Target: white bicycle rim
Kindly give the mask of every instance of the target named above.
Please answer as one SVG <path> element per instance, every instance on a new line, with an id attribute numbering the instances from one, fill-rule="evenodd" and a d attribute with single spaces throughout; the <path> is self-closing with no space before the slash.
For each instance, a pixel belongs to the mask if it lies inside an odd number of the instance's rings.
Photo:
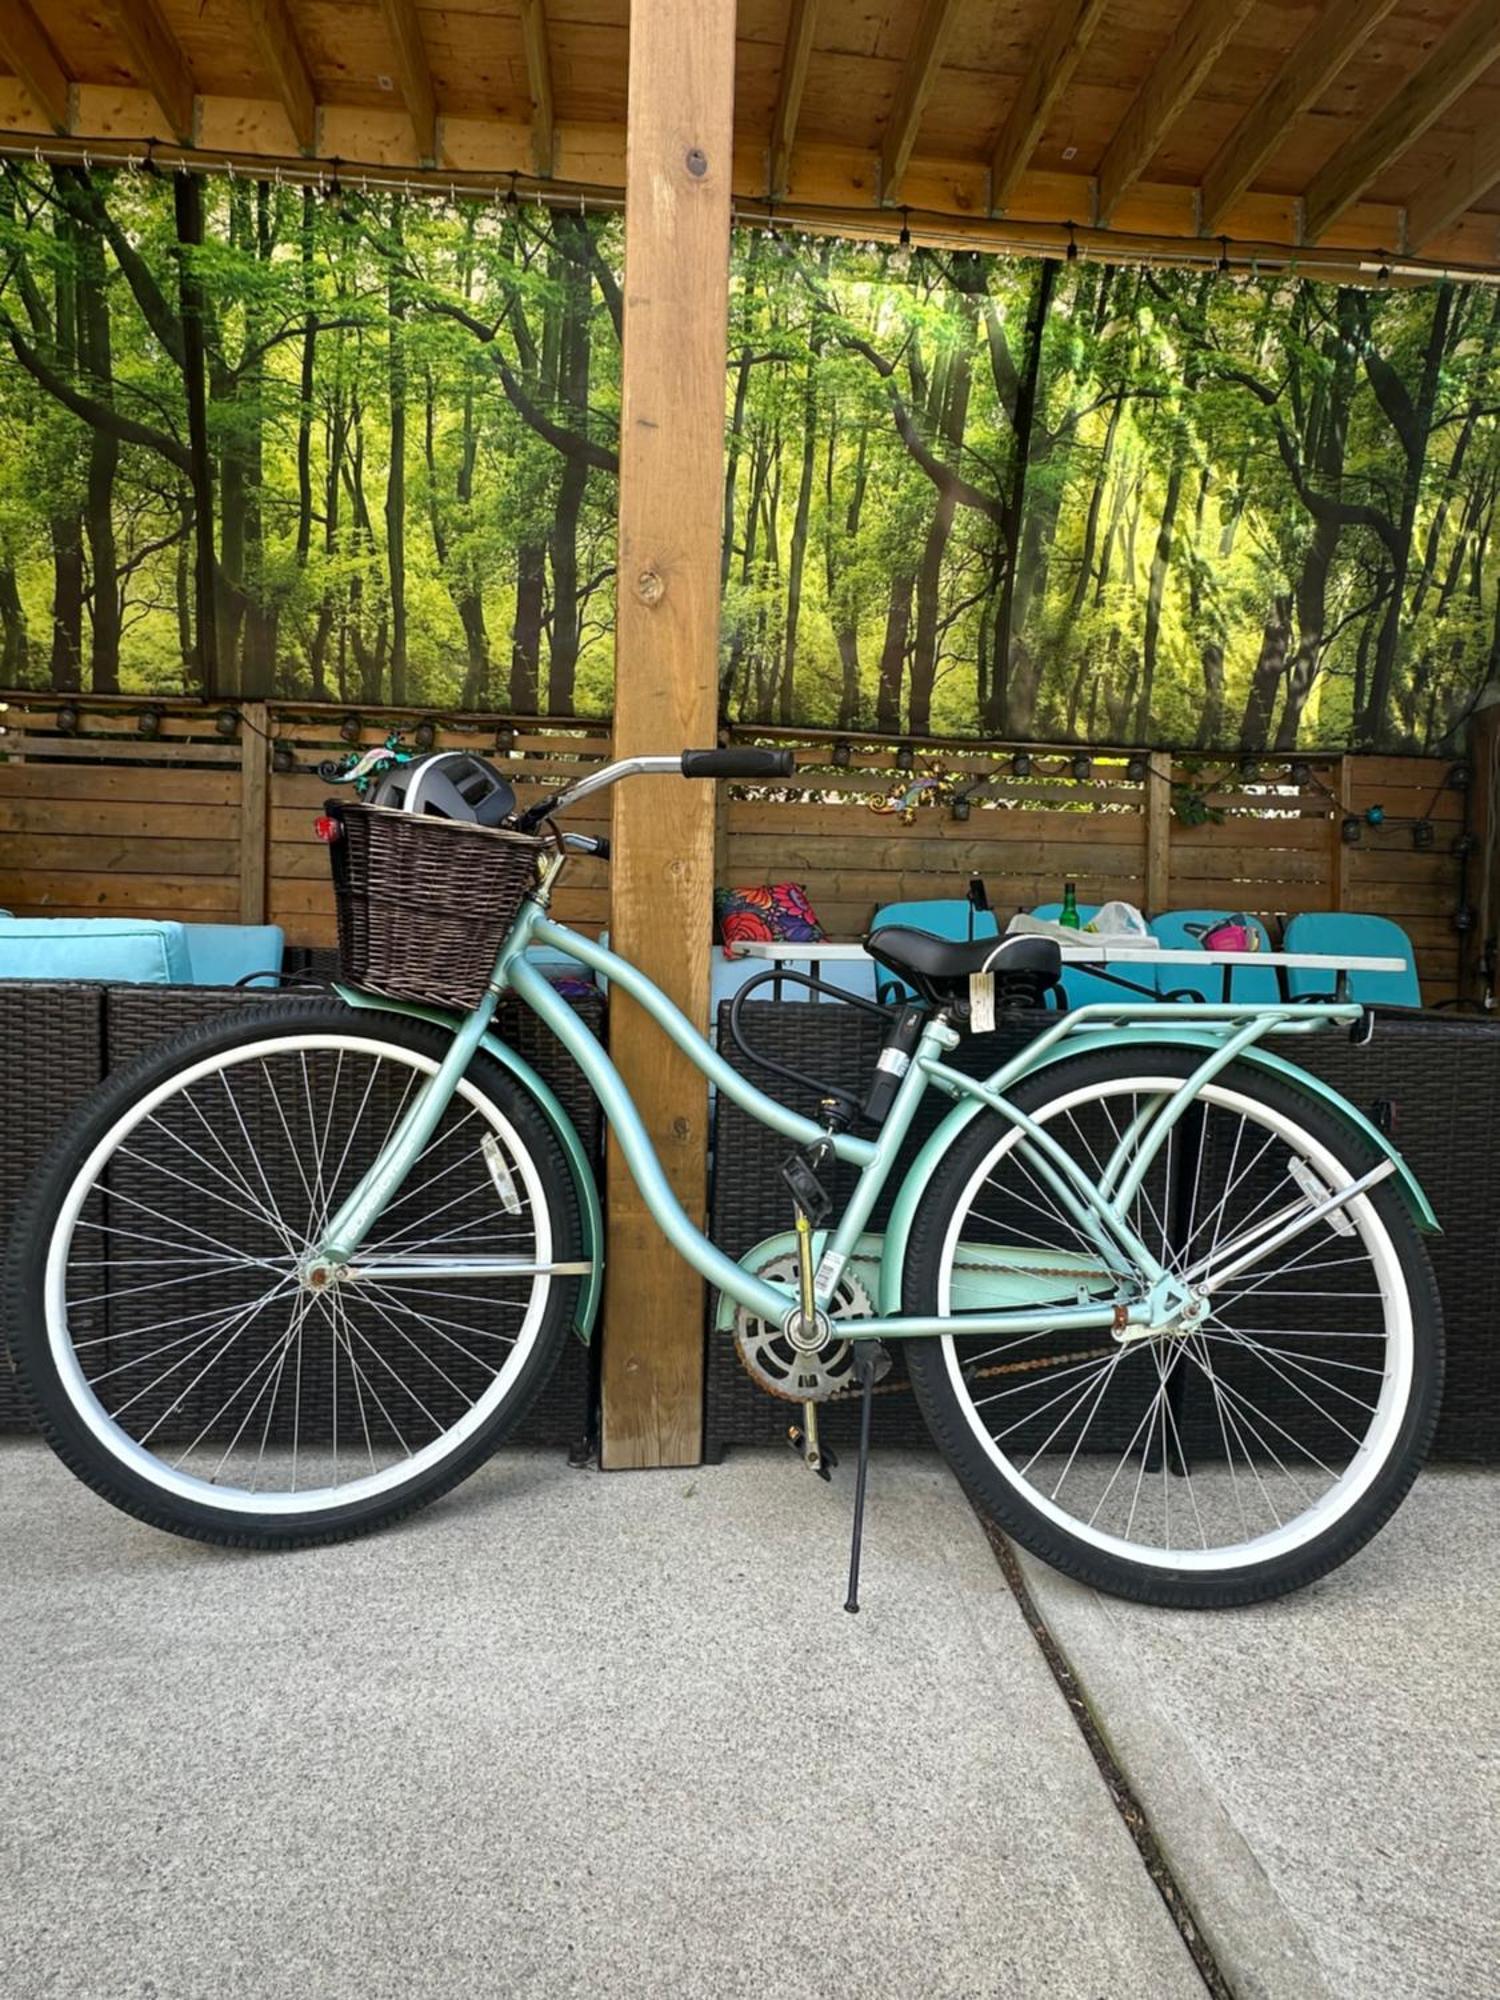
<path id="1" fill-rule="evenodd" d="M 374 1038 L 330 1031 L 266 1037 L 210 1055 L 169 1077 L 132 1105 L 96 1144 L 68 1189 L 50 1239 L 44 1283 L 47 1336 L 53 1362 L 72 1407 L 100 1445 L 126 1469 L 164 1492 L 229 1513 L 262 1516 L 317 1515 L 382 1497 L 418 1478 L 454 1454 L 484 1425 L 518 1377 L 538 1337 L 553 1279 L 544 1273 L 535 1277 L 510 1352 L 485 1391 L 454 1424 L 410 1456 L 348 1482 L 285 1493 L 228 1486 L 179 1471 L 143 1447 L 107 1413 L 78 1360 L 69 1332 L 67 1292 L 69 1260 L 79 1216 L 105 1165 L 129 1136 L 173 1095 L 240 1062 L 290 1053 L 338 1052 L 406 1065 L 419 1075 L 431 1075 L 439 1065 L 428 1055 Z M 533 1217 L 535 1263 L 548 1264 L 553 1254 L 552 1223 L 541 1178 L 527 1145 L 498 1108 L 466 1079 L 454 1094 L 484 1121 L 521 1177 Z"/>
<path id="2" fill-rule="evenodd" d="M 1358 1196 L 1344 1209 L 1369 1257 L 1384 1311 L 1385 1364 L 1379 1394 L 1366 1431 L 1341 1476 L 1302 1513 L 1239 1544 L 1153 1546 L 1121 1537 L 1075 1515 L 1029 1481 L 986 1428 L 963 1377 L 963 1347 L 972 1353 L 974 1342 L 941 1335 L 944 1363 L 965 1421 L 992 1465 L 1025 1504 L 1065 1533 L 1105 1555 L 1141 1566 L 1201 1573 L 1241 1569 L 1284 1557 L 1318 1539 L 1356 1506 L 1386 1464 L 1408 1405 L 1414 1373 L 1414 1329 L 1409 1290 L 1390 1234 L 1367 1196 Z M 1213 1082 L 1198 1093 L 1198 1103 L 1239 1114 L 1284 1142 L 1336 1192 L 1348 1186 L 1355 1175 L 1303 1127 L 1270 1105 Z M 944 1238 L 939 1265 L 938 1312 L 950 1312 L 953 1270 L 964 1222 L 980 1189 L 1024 1136 L 1012 1126 L 996 1142 L 967 1181 Z M 1102 1098 L 1159 1095 L 1179 1088 L 1182 1077 L 1140 1076 L 1087 1084 L 1046 1103 L 1031 1113 L 1044 1126 L 1055 1117 Z"/>

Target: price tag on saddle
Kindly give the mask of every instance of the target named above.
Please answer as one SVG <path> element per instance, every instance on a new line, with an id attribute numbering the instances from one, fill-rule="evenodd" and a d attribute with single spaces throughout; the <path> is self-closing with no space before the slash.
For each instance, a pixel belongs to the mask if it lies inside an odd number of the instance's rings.
<path id="1" fill-rule="evenodd" d="M 969 1024 L 972 1032 L 992 1032 L 995 1027 L 995 979 L 992 973 L 979 972 L 969 975 Z"/>
<path id="2" fill-rule="evenodd" d="M 782 1164 L 781 1172 L 799 1212 L 815 1227 L 825 1219 L 832 1207 L 832 1200 L 808 1161 L 799 1153 L 791 1156 Z"/>

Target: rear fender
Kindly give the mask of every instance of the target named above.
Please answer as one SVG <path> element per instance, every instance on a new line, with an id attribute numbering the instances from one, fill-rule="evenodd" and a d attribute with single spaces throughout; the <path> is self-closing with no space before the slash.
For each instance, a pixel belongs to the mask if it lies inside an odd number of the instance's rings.
<path id="1" fill-rule="evenodd" d="M 575 1331 L 586 1344 L 590 1339 L 599 1308 L 603 1277 L 603 1229 L 599 1192 L 587 1154 L 572 1122 L 555 1093 L 526 1060 L 493 1034 L 486 1033 L 481 1044 L 484 1051 L 514 1078 L 534 1100 L 562 1148 L 576 1190 L 583 1232 L 583 1251 L 591 1270 L 579 1288 L 573 1316 Z M 355 1009 L 394 1013 L 454 1032 L 460 1023 L 458 1017 L 434 1008 L 389 999 L 337 984 L 334 989 L 344 1002 Z"/>
<path id="2" fill-rule="evenodd" d="M 925 1143 L 902 1183 L 891 1213 L 880 1272 L 879 1310 L 884 1316 L 899 1313 L 905 1258 L 914 1217 L 931 1178 L 959 1135 L 986 1108 L 978 1099 L 965 1099 L 946 1116 Z M 1279 1075 L 1323 1101 L 1340 1119 L 1395 1164 L 1397 1182 L 1417 1227 L 1426 1233 L 1440 1233 L 1440 1225 L 1419 1182 L 1393 1143 L 1367 1116 L 1329 1085 L 1259 1044 L 1243 1050 L 1236 1061 Z M 1186 1028 L 1168 1034 L 1143 1026 L 1109 1029 L 1068 1038 L 1043 1055 L 1027 1077 L 1078 1055 L 1127 1045 L 1212 1050 L 1220 1038 Z"/>

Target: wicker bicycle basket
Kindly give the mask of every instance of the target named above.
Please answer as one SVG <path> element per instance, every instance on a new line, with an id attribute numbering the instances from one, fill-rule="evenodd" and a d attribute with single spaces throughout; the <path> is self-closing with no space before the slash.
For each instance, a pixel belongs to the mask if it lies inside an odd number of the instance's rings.
<path id="1" fill-rule="evenodd" d="M 495 829 L 370 805 L 329 802 L 329 815 L 339 823 L 340 835 L 330 846 L 342 975 L 346 983 L 385 996 L 465 1012 L 476 1006 L 486 990 L 501 946 L 526 891 L 535 884 L 546 839 L 503 828 Z"/>

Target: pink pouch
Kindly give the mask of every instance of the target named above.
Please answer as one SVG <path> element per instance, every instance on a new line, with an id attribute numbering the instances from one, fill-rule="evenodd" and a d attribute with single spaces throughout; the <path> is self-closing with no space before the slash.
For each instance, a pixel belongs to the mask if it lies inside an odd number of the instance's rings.
<path id="1" fill-rule="evenodd" d="M 1211 951 L 1234 952 L 1253 952 L 1259 949 L 1259 935 L 1241 920 L 1230 919 L 1202 930 L 1201 941 L 1204 948 Z"/>

